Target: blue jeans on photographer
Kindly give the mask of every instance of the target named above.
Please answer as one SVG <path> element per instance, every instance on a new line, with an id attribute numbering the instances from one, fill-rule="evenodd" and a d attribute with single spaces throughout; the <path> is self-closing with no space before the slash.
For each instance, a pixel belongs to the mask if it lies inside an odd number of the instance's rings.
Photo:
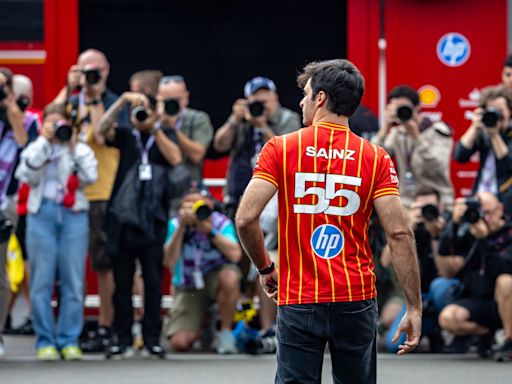
<path id="1" fill-rule="evenodd" d="M 278 307 L 277 328 L 277 337 L 278 341 L 277 356 L 278 365 L 275 383 L 320 383 L 325 346 L 328 342 L 332 364 L 333 383 L 360 383 L 369 384 L 376 383 L 376 351 L 377 305 L 375 299 L 360 301 L 350 302 L 286 305 Z"/>
<path id="2" fill-rule="evenodd" d="M 88 216 L 87 211 L 74 212 L 60 204 L 44 199 L 37 214 L 28 214 L 26 239 L 31 271 L 30 282 L 30 294 L 32 302 L 33 324 L 36 336 L 36 349 L 50 346 L 54 346 L 60 349 L 70 346 L 78 346 L 78 338 L 81 332 L 83 324 L 83 310 L 85 265 L 88 243 Z M 54 323 L 53 309 L 51 303 L 55 280 L 59 280 L 59 313 L 56 327 Z"/>

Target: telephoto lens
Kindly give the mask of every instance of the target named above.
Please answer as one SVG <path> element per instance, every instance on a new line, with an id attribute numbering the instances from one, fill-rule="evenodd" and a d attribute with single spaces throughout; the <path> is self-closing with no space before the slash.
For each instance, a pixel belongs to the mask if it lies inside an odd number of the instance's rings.
<path id="1" fill-rule="evenodd" d="M 198 219 L 202 221 L 208 219 L 212 213 L 211 209 L 204 200 L 199 200 L 193 205 L 192 210 L 195 214 L 197 218 Z"/>
<path id="2" fill-rule="evenodd" d="M 403 105 L 399 107 L 398 107 L 396 111 L 396 115 L 399 120 L 403 122 L 405 122 L 411 119 L 413 114 L 413 111 L 411 107 L 407 105 Z"/>
<path id="3" fill-rule="evenodd" d="M 422 215 L 426 221 L 432 221 L 436 220 L 439 216 L 439 212 L 438 207 L 432 204 L 428 204 L 422 207 Z"/>
<path id="4" fill-rule="evenodd" d="M 89 69 L 83 71 L 84 75 L 85 75 L 85 79 L 88 85 L 93 85 L 97 84 L 100 80 L 101 78 L 101 74 L 99 69 Z"/>
<path id="5" fill-rule="evenodd" d="M 143 106 L 138 106 L 134 108 L 131 113 L 134 118 L 139 122 L 144 122 L 148 117 L 149 116 L 146 110 Z"/>
<path id="6" fill-rule="evenodd" d="M 488 108 L 483 112 L 482 117 L 482 122 L 485 127 L 489 128 L 496 127 L 499 121 L 501 120 L 502 116 L 501 111 L 495 108 Z"/>
<path id="7" fill-rule="evenodd" d="M 178 114 L 180 110 L 179 102 L 175 99 L 166 99 L 164 102 L 164 106 L 165 112 L 167 115 L 174 116 Z"/>
<path id="8" fill-rule="evenodd" d="M 253 117 L 259 117 L 263 115 L 264 111 L 264 106 L 263 102 L 259 101 L 255 100 L 257 101 L 253 101 L 248 104 L 248 108 L 250 113 Z"/>
<path id="9" fill-rule="evenodd" d="M 59 141 L 63 143 L 68 142 L 71 140 L 72 134 L 72 127 L 64 120 L 58 120 L 54 125 L 55 136 Z"/>

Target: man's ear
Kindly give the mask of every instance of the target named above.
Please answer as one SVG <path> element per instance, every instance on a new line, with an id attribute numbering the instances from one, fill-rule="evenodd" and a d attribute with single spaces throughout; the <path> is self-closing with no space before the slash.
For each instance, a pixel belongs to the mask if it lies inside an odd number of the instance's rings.
<path id="1" fill-rule="evenodd" d="M 327 94 L 322 90 L 320 90 L 315 97 L 317 103 L 317 107 L 321 107 L 326 106 L 327 102 Z"/>

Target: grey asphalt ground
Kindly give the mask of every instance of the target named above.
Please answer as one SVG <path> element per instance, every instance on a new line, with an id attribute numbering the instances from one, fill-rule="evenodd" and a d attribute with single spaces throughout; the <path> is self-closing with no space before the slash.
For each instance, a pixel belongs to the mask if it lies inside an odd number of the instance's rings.
<path id="1" fill-rule="evenodd" d="M 76 384 L 80 383 L 95 384 L 120 383 L 125 384 L 168 384 L 183 383 L 187 384 L 202 383 L 214 384 L 227 383 L 260 384 L 273 382 L 276 363 L 274 355 L 258 356 L 254 357 L 245 355 L 221 356 L 213 354 L 169 354 L 165 360 L 152 360 L 139 356 L 129 360 L 119 361 L 105 361 L 102 355 L 86 355 L 83 362 L 58 362 L 46 363 L 37 361 L 33 349 L 33 338 L 20 336 L 4 336 L 7 352 L 6 356 L 0 359 L 0 384 L 36 384 L 40 383 L 59 384 Z M 401 357 L 384 354 L 378 356 L 378 383 L 387 384 L 432 384 L 436 383 L 465 384 L 479 384 L 512 383 L 512 363 L 498 363 L 480 360 L 474 354 L 460 355 L 416 354 Z M 330 359 L 326 354 L 322 383 L 331 383 L 330 372 Z"/>

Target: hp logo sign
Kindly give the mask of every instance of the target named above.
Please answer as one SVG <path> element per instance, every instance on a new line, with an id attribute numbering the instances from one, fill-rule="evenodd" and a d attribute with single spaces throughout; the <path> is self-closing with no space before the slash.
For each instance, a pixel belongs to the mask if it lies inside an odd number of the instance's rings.
<path id="1" fill-rule="evenodd" d="M 460 33 L 452 32 L 441 37 L 437 45 L 437 53 L 438 57 L 442 63 L 450 67 L 456 67 L 465 63 L 469 58 L 471 49 L 468 39 Z"/>
<path id="2" fill-rule="evenodd" d="M 344 238 L 340 229 L 333 225 L 325 224 L 315 229 L 310 239 L 311 245 L 314 251 L 319 258 L 330 259 L 339 255 L 344 245 Z"/>

